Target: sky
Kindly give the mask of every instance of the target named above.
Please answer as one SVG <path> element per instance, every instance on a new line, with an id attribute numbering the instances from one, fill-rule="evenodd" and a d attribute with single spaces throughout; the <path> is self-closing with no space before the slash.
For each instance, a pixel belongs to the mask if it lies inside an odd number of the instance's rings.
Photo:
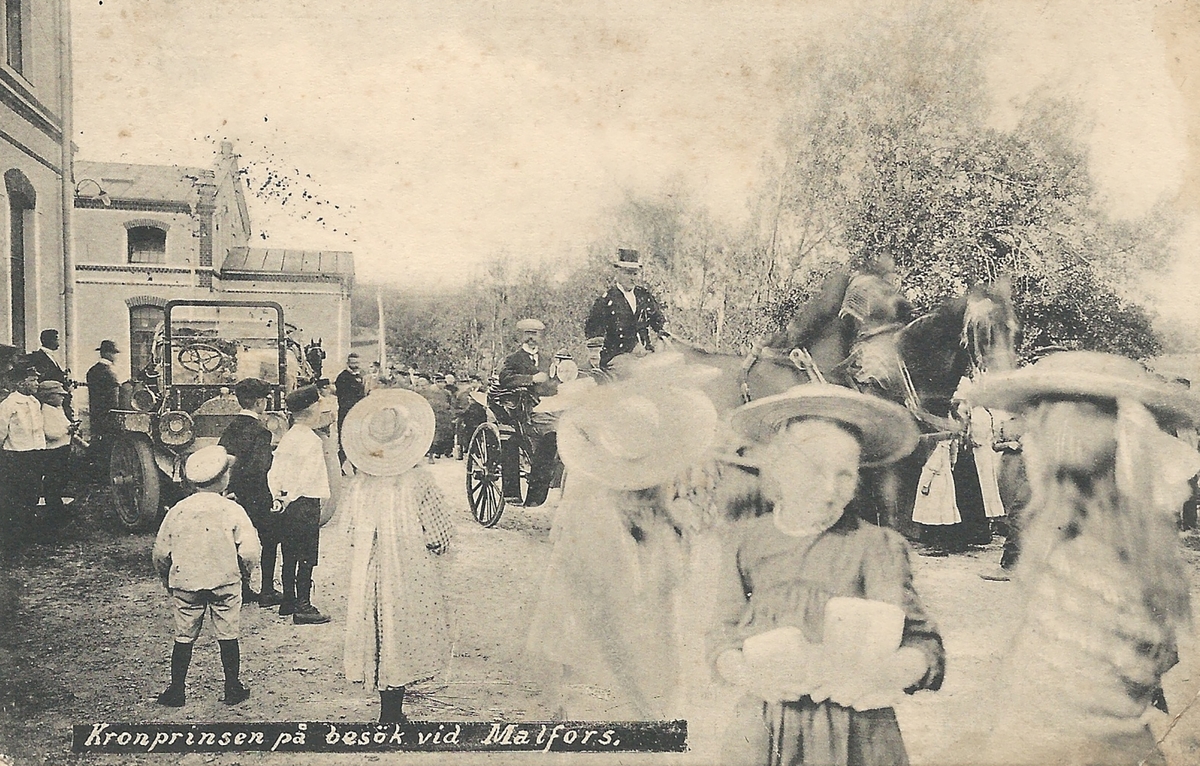
<path id="1" fill-rule="evenodd" d="M 574 261 L 601 232 L 605 213 L 630 193 L 653 193 L 682 182 L 722 220 L 742 222 L 766 157 L 773 156 L 781 109 L 779 63 L 809 41 L 842 35 L 849 18 L 868 4 L 774 0 L 635 0 L 627 2 L 340 0 L 72 0 L 77 142 L 80 159 L 208 166 L 219 141 L 227 138 L 255 173 L 269 167 L 314 198 L 249 199 L 261 245 L 353 250 L 360 279 L 420 287 L 463 282 L 500 252 L 519 259 Z M 978 0 L 961 6 L 985 25 L 994 43 L 988 71 L 992 119 L 1001 126 L 1015 118 L 1014 101 L 1045 86 L 1072 94 L 1089 110 L 1093 169 L 1106 203 L 1116 216 L 1137 216 L 1160 198 L 1172 199 L 1187 216 L 1169 289 L 1149 284 L 1162 311 L 1192 314 L 1200 281 L 1200 89 L 1192 72 L 1200 71 L 1200 5 L 1190 0 L 1152 4 L 1128 0 Z"/>

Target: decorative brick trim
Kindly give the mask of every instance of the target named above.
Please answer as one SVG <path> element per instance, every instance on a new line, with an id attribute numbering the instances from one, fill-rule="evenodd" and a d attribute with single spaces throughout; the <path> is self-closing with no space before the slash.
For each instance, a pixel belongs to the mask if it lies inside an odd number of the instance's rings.
<path id="1" fill-rule="evenodd" d="M 110 205 L 106 205 L 98 198 L 82 197 L 76 196 L 73 207 L 81 209 L 118 210 L 150 212 L 192 214 L 192 205 L 186 202 L 143 199 L 126 199 L 110 198 Z"/>
<path id="2" fill-rule="evenodd" d="M 140 218 L 125 221 L 123 225 L 127 230 L 140 227 L 147 227 L 159 229 L 165 232 L 169 230 L 171 224 L 166 222 L 155 219 Z"/>
<path id="3" fill-rule="evenodd" d="M 76 270 L 81 271 L 120 272 L 126 273 L 135 272 L 174 273 L 193 273 L 193 269 L 185 267 L 162 266 L 151 264 L 76 264 Z"/>
<path id="4" fill-rule="evenodd" d="M 127 298 L 125 301 L 127 307 L 131 308 L 139 306 L 155 306 L 164 309 L 169 299 L 156 296 L 142 295 Z"/>

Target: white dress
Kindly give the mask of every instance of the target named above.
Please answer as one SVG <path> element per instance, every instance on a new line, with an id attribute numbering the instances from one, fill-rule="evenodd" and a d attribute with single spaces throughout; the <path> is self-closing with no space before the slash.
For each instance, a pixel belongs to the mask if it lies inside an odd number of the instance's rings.
<path id="1" fill-rule="evenodd" d="M 345 643 L 345 672 L 348 680 L 367 683 L 378 689 L 397 688 L 438 674 L 448 665 L 451 655 L 451 640 L 444 591 L 435 555 L 427 545 L 427 539 L 439 542 L 444 550 L 452 529 L 442 495 L 425 469 L 417 467 L 399 476 L 379 477 L 360 473 L 351 479 L 339 505 L 350 535 L 349 589 Z"/>

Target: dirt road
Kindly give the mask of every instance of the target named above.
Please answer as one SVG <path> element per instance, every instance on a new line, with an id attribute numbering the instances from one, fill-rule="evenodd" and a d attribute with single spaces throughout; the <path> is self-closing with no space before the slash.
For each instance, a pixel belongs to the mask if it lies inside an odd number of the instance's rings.
<path id="1" fill-rule="evenodd" d="M 321 563 L 315 573 L 314 603 L 334 617 L 329 625 L 299 627 L 267 610 L 248 605 L 243 612 L 243 677 L 254 692 L 249 702 L 232 708 L 219 703 L 221 672 L 215 641 L 207 631 L 199 640 L 188 681 L 188 705 L 180 710 L 158 707 L 153 698 L 166 685 L 172 632 L 166 598 L 148 563 L 151 535 L 130 536 L 113 528 L 101 494 L 84 501 L 75 524 L 58 544 L 34 547 L 24 565 L 0 574 L 0 765 L 6 756 L 18 763 L 141 763 L 236 764 L 288 761 L 286 756 L 252 754 L 120 757 L 74 755 L 68 751 L 70 725 L 84 722 L 321 720 L 370 721 L 377 717 L 377 696 L 345 681 L 341 674 L 345 535 L 338 516 L 323 530 Z M 497 529 L 481 529 L 469 516 L 462 487 L 462 463 L 444 461 L 430 467 L 455 510 L 457 533 L 452 552 L 442 561 L 454 617 L 455 650 L 452 668 L 439 683 L 420 686 L 406 701 L 406 712 L 417 720 L 545 720 L 550 716 L 535 672 L 521 652 L 546 557 L 553 510 L 509 509 Z M 939 693 L 922 693 L 902 703 L 898 713 L 913 763 L 928 762 L 987 713 L 986 685 L 994 676 L 1007 634 L 1013 629 L 1019 608 L 1014 584 L 982 581 L 977 574 L 994 567 L 1000 552 L 995 547 L 953 557 L 914 557 L 918 588 L 943 630 L 949 661 L 945 685 Z M 691 755 L 664 760 L 691 763 L 713 763 L 728 696 L 705 681 L 697 663 L 694 668 Z M 1172 713 L 1182 712 L 1200 687 L 1195 641 L 1190 635 L 1180 641 L 1184 661 L 1165 679 Z M 1184 714 L 1164 743 L 1173 763 L 1200 763 L 1200 702 Z M 462 763 L 462 758 L 427 754 L 360 756 L 370 762 Z M 308 756 L 292 762 L 345 764 L 356 756 Z M 1189 550 L 1194 587 L 1200 584 L 1200 554 Z M 665 759 L 629 755 L 621 762 L 639 764 Z M 1156 713 L 1155 731 L 1164 731 L 1169 719 Z M 569 763 L 595 763 L 593 757 L 574 757 Z M 493 763 L 511 762 L 502 756 L 477 760 Z M 699 562 L 710 539 L 697 545 Z"/>

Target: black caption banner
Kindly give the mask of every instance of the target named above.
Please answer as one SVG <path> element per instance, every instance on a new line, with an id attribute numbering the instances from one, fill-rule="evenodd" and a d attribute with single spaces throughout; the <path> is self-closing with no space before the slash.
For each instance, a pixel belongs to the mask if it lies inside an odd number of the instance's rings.
<path id="1" fill-rule="evenodd" d="M 163 724 L 93 723 L 73 726 L 72 751 L 79 753 L 108 753 L 317 752 L 338 753 L 404 751 L 481 752 L 683 752 L 687 750 L 687 721 L 647 722 L 411 722 L 403 724 L 298 722 Z"/>

